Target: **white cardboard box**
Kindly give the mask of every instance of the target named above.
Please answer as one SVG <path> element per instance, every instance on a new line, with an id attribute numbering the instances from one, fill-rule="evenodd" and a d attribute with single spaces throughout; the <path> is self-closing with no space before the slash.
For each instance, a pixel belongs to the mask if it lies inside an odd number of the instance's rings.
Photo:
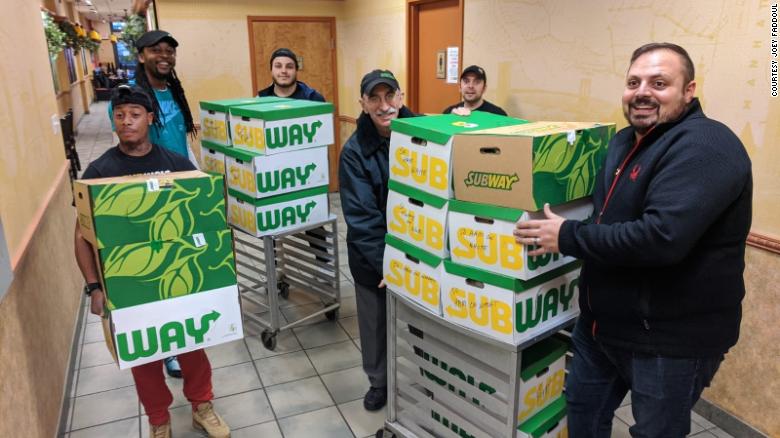
<path id="1" fill-rule="evenodd" d="M 447 233 L 447 200 L 391 180 L 389 184 L 389 189 L 387 203 L 387 233 L 399 238 L 440 258 L 449 257 Z"/>
<path id="2" fill-rule="evenodd" d="M 229 125 L 229 111 L 231 107 L 269 103 L 290 100 L 273 96 L 257 97 L 207 101 L 200 101 L 201 139 L 225 146 L 231 146 L 230 130 Z"/>
<path id="3" fill-rule="evenodd" d="M 225 175 L 225 156 L 224 152 L 227 147 L 204 140 L 201 143 L 201 170 L 205 172 L 220 174 Z"/>
<path id="4" fill-rule="evenodd" d="M 471 266 L 522 280 L 528 280 L 574 261 L 573 257 L 549 253 L 533 257 L 528 256 L 529 247 L 516 243 L 513 231 L 518 220 L 544 218 L 544 212 L 533 212 L 462 201 L 450 200 L 448 216 L 449 244 L 452 261 L 459 264 Z M 554 212 L 569 219 L 584 220 L 592 214 L 592 204 L 587 198 L 552 207 Z"/>
<path id="5" fill-rule="evenodd" d="M 579 314 L 578 298 L 579 262 L 573 262 L 528 281 L 524 281 L 445 260 L 445 271 L 442 282 L 442 309 L 444 319 L 484 334 L 504 342 L 516 345 L 544 331 L 550 326 Z"/>
<path id="6" fill-rule="evenodd" d="M 233 190 L 228 190 L 228 224 L 257 237 L 278 233 L 310 223 L 320 222 L 327 220 L 329 212 L 327 185 L 305 190 L 262 199 L 254 199 Z"/>
<path id="7" fill-rule="evenodd" d="M 329 184 L 328 153 L 328 146 L 323 146 L 302 150 L 292 151 L 284 154 L 266 155 L 240 148 L 230 148 L 225 150 L 225 162 L 228 188 L 244 194 L 253 198 L 265 198 L 325 185 Z"/>
<path id="8" fill-rule="evenodd" d="M 442 259 L 419 249 L 395 237 L 388 234 L 385 239 L 386 243 L 383 263 L 384 277 L 388 290 L 400 297 L 415 304 L 436 315 L 441 317 L 441 299 L 440 295 L 443 266 Z"/>

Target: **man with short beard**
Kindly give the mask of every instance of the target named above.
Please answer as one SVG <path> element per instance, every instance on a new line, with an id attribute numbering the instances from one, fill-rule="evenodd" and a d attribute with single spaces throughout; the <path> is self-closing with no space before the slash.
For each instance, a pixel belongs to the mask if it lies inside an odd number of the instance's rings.
<path id="1" fill-rule="evenodd" d="M 443 112 L 445 114 L 455 113 L 461 115 L 469 115 L 471 111 L 481 111 L 506 116 L 507 114 L 503 109 L 484 99 L 483 95 L 487 87 L 486 80 L 486 75 L 484 69 L 476 65 L 472 65 L 464 69 L 460 77 L 459 87 L 463 101 L 446 108 Z"/>
<path id="2" fill-rule="evenodd" d="M 289 49 L 285 48 L 279 48 L 272 53 L 270 60 L 270 64 L 272 80 L 272 84 L 257 93 L 259 97 L 270 96 L 325 102 L 325 98 L 318 92 L 303 82 L 297 80 L 297 74 L 299 66 L 296 55 Z"/>
<path id="3" fill-rule="evenodd" d="M 365 75 L 360 84 L 361 97 L 359 101 L 362 111 L 357 121 L 357 129 L 345 143 L 340 156 L 339 176 L 341 204 L 347 227 L 347 241 L 349 265 L 355 283 L 357 311 L 363 366 L 369 380 L 370 388 L 364 397 L 364 408 L 370 411 L 380 410 L 387 402 L 386 327 L 386 290 L 383 279 L 383 262 L 386 228 L 386 207 L 388 194 L 390 125 L 392 120 L 398 118 L 413 117 L 413 113 L 403 105 L 403 95 L 396 79 L 390 71 L 376 69 Z"/>
<path id="4" fill-rule="evenodd" d="M 92 162 L 84 172 L 82 179 L 102 178 L 141 174 L 154 174 L 180 171 L 195 170 L 193 164 L 185 157 L 170 151 L 150 141 L 148 133 L 156 116 L 151 98 L 141 87 L 123 85 L 115 88 L 110 101 L 113 108 L 112 117 L 119 143 Z M 208 433 L 209 437 L 230 437 L 230 429 L 221 417 L 215 412 L 211 401 L 213 397 L 211 376 L 213 371 L 203 348 L 179 355 L 184 382 L 183 391 L 192 408 L 193 426 Z M 156 361 L 131 368 L 138 397 L 149 419 L 151 438 L 170 438 L 171 431 L 169 407 L 174 400 L 165 382 L 162 361 Z M 87 284 L 85 291 L 89 297 L 91 313 L 102 317 L 106 300 L 98 275 L 99 267 L 91 244 L 83 238 L 77 221 L 74 242 L 76 260 Z"/>
<path id="5" fill-rule="evenodd" d="M 630 389 L 635 425 L 630 427 L 630 435 L 651 438 L 682 438 L 690 432 L 691 409 L 712 379 L 729 348 L 737 342 L 745 287 L 743 279 L 745 245 L 751 222 L 752 179 L 751 162 L 741 142 L 727 126 L 706 117 L 695 94 L 694 66 L 687 52 L 677 44 L 651 43 L 634 50 L 628 70 L 622 102 L 630 126 L 617 133 L 610 143 L 605 164 L 596 180 L 593 198 L 595 216 L 592 222 L 566 220 L 545 209 L 547 219 L 518 222 L 515 231 L 517 243 L 538 246 L 529 256 L 558 252 L 584 260 L 579 283 L 581 315 L 572 334 L 574 355 L 566 385 L 569 437 L 609 437 L 614 412 Z"/>

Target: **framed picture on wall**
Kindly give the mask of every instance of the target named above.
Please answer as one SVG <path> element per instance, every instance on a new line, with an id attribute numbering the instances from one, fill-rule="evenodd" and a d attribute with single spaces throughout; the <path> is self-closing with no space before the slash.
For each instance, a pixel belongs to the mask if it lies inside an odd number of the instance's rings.
<path id="1" fill-rule="evenodd" d="M 74 58 L 74 53 L 73 49 L 68 47 L 69 48 L 65 48 L 64 52 L 67 65 L 67 69 L 69 78 L 69 83 L 71 84 L 77 81 L 76 72 Z"/>
<path id="2" fill-rule="evenodd" d="M 81 54 L 82 72 L 85 77 L 88 73 L 87 59 L 86 52 L 87 51 L 85 48 L 81 48 Z"/>

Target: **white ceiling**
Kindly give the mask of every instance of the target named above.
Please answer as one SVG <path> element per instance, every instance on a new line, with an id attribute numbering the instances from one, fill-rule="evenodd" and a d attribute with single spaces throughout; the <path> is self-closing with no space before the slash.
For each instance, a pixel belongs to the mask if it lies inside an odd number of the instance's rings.
<path id="1" fill-rule="evenodd" d="M 95 21 L 109 21 L 122 19 L 130 12 L 132 0 L 74 0 L 78 11 L 85 15 L 89 19 Z"/>

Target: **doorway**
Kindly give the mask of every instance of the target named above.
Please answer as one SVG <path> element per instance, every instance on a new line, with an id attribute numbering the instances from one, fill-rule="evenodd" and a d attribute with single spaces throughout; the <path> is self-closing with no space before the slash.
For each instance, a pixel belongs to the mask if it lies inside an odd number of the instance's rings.
<path id="1" fill-rule="evenodd" d="M 407 5 L 408 35 L 408 75 L 410 82 L 408 93 L 408 102 L 411 109 L 419 113 L 441 113 L 444 108 L 460 101 L 459 83 L 447 83 L 446 73 L 448 48 L 457 48 L 458 59 L 457 70 L 458 77 L 462 69 L 463 25 L 463 0 L 410 0 Z M 442 75 L 442 61 L 444 61 L 444 75 Z"/>
<path id="2" fill-rule="evenodd" d="M 272 83 L 269 61 L 271 53 L 278 48 L 285 47 L 293 51 L 299 59 L 299 68 L 297 79 L 304 82 L 321 93 L 327 101 L 334 103 L 334 138 L 339 139 L 336 119 L 339 113 L 338 104 L 336 53 L 336 28 L 335 17 L 278 17 L 248 16 L 248 23 L 250 54 L 250 63 L 252 71 L 252 88 L 255 94 Z M 331 192 L 338 191 L 338 162 L 340 145 L 330 145 L 329 150 L 329 188 Z"/>

